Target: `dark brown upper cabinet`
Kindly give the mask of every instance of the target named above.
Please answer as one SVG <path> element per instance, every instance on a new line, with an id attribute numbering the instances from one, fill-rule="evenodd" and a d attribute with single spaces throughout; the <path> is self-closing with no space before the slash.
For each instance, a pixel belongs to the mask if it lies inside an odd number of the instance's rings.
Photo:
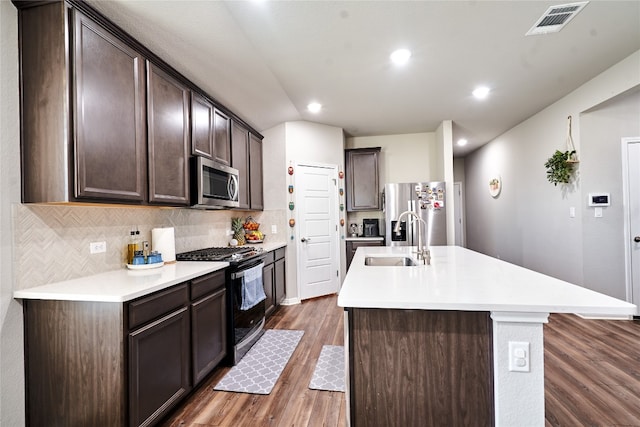
<path id="1" fill-rule="evenodd" d="M 190 90 L 153 63 L 147 62 L 147 73 L 148 95 L 147 99 L 148 123 L 149 183 L 149 202 L 154 204 L 183 205 L 189 205 L 189 104 Z"/>
<path id="2" fill-rule="evenodd" d="M 85 1 L 75 0 L 34 2 L 13 0 L 18 11 L 20 59 L 22 203 L 114 203 L 144 205 L 186 206 L 189 202 L 189 155 L 201 155 L 227 165 L 231 165 L 231 122 L 238 121 L 259 141 L 258 133 L 140 43 L 95 10 Z M 262 209 L 261 157 L 251 160 L 250 168 L 257 171 L 245 180 L 250 185 L 259 181 L 259 191 L 245 193 L 249 209 Z M 247 155 L 253 152 L 247 144 Z M 249 143 L 256 152 L 255 143 Z"/>
<path id="3" fill-rule="evenodd" d="M 145 58 L 78 11 L 68 8 L 65 3 L 51 3 L 22 10 L 20 16 L 22 147 L 22 202 L 121 201 L 131 203 L 143 203 L 146 198 Z"/>
<path id="4" fill-rule="evenodd" d="M 191 151 L 193 155 L 198 155 L 213 159 L 214 148 L 213 144 L 214 110 L 214 105 L 201 95 L 195 92 L 191 92 Z"/>
<path id="5" fill-rule="evenodd" d="M 262 155 L 262 139 L 250 132 L 249 137 L 249 157 L 250 179 L 250 186 L 251 190 L 250 197 L 250 205 L 252 210 L 263 210 L 264 206 L 263 201 L 263 178 Z"/>
<path id="6" fill-rule="evenodd" d="M 217 109 L 214 109 L 214 119 L 213 124 L 214 128 L 213 137 L 213 145 L 214 149 L 213 156 L 213 160 L 227 165 L 231 165 L 231 149 L 230 145 L 231 133 L 231 121 L 228 115 Z"/>
<path id="7" fill-rule="evenodd" d="M 232 161 L 231 166 L 239 171 L 239 209 L 249 209 L 250 207 L 249 155 L 249 130 L 240 124 L 233 121 L 232 126 L 231 149 L 231 157 Z"/>
<path id="8" fill-rule="evenodd" d="M 232 162 L 231 166 L 239 170 L 239 195 L 240 209 L 263 210 L 262 165 L 262 140 L 251 132 L 243 125 L 232 121 L 231 153 Z"/>
<path id="9" fill-rule="evenodd" d="M 351 149 L 345 150 L 345 172 L 346 198 L 347 212 L 357 211 L 380 210 L 379 191 L 379 174 L 378 167 L 380 152 L 380 146 L 375 148 Z"/>

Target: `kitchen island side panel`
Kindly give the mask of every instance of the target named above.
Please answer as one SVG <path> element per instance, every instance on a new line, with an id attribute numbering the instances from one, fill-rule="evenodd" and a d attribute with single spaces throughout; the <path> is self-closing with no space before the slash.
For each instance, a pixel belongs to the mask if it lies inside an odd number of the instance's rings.
<path id="1" fill-rule="evenodd" d="M 468 425 L 489 426 L 494 424 L 492 325 L 489 312 L 440 311 L 349 308 L 349 372 L 350 414 L 352 426 L 383 426 Z"/>
<path id="2" fill-rule="evenodd" d="M 26 377 L 26 412 L 27 424 L 31 426 L 76 426 L 80 425 L 105 426 L 127 425 L 126 414 L 125 363 L 123 333 L 123 303 L 61 301 L 53 300 L 24 300 Z"/>

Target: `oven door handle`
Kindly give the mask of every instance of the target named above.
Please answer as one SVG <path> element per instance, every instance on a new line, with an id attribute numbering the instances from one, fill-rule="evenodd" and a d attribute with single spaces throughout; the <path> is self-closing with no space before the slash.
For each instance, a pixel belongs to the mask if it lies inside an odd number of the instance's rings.
<path id="1" fill-rule="evenodd" d="M 243 270 L 236 272 L 231 273 L 231 279 L 233 280 L 244 277 L 245 273 L 245 271 L 251 268 L 258 266 L 264 267 L 264 262 L 259 262 L 261 263 L 256 264 L 253 266 L 248 268 L 244 268 Z"/>

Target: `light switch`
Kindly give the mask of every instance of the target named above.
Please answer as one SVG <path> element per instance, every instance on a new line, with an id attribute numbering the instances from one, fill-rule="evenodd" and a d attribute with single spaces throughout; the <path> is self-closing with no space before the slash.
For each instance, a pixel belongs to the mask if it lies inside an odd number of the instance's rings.
<path id="1" fill-rule="evenodd" d="M 569 212 L 570 219 L 571 218 L 575 218 L 576 213 L 575 208 L 576 207 L 570 207 Z"/>
<path id="2" fill-rule="evenodd" d="M 596 207 L 594 210 L 594 214 L 595 218 L 601 218 L 602 216 L 602 208 L 600 207 Z"/>

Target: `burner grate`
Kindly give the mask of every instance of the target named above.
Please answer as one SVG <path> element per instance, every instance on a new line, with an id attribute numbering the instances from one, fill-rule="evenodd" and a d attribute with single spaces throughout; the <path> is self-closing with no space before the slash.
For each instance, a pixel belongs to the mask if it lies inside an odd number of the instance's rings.
<path id="1" fill-rule="evenodd" d="M 254 247 L 211 247 L 213 248 L 208 248 L 190 251 L 176 254 L 176 260 L 181 261 L 218 261 L 225 260 L 234 254 L 241 254 L 254 251 Z"/>

